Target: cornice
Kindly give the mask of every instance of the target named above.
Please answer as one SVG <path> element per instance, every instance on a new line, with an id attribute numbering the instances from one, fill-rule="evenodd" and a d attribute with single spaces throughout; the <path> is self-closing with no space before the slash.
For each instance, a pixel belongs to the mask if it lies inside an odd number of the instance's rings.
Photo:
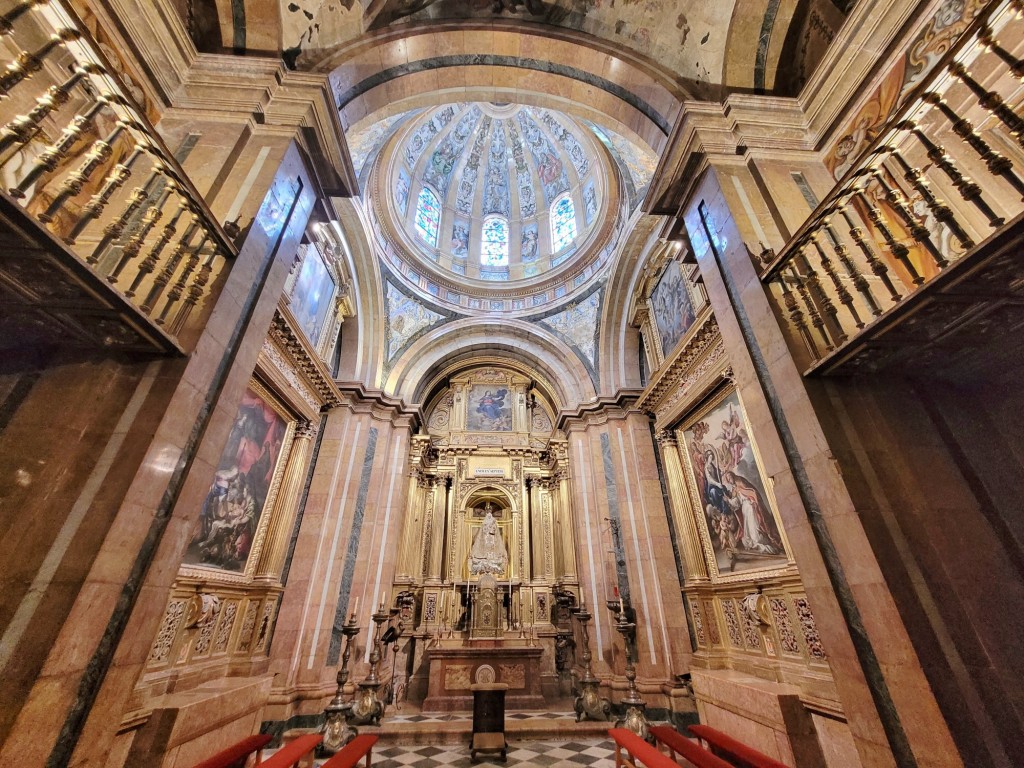
<path id="1" fill-rule="evenodd" d="M 336 387 L 350 405 L 366 405 L 391 413 L 393 418 L 405 418 L 409 420 L 410 426 L 413 430 L 418 430 L 424 422 L 422 408 L 418 405 L 409 405 L 403 399 L 391 395 L 380 389 L 367 387 L 363 382 L 354 382 L 336 381 Z"/>
<path id="2" fill-rule="evenodd" d="M 636 407 L 656 414 L 656 426 L 663 427 L 681 409 L 688 405 L 703 388 L 693 386 L 707 377 L 716 377 L 721 370 L 729 365 L 718 324 L 713 314 L 708 310 L 695 324 L 673 357 L 663 365 L 637 399 Z"/>
<path id="3" fill-rule="evenodd" d="M 587 403 L 582 404 L 574 409 L 564 409 L 556 416 L 556 429 L 567 433 L 575 427 L 585 426 L 594 423 L 602 423 L 614 418 L 624 418 L 629 410 L 635 410 L 635 403 L 642 391 L 635 388 L 622 388 L 613 395 L 609 396 L 601 396 Z"/>
<path id="4" fill-rule="evenodd" d="M 272 321 L 269 336 L 288 356 L 295 367 L 310 384 L 324 405 L 331 407 L 342 405 L 341 393 L 334 382 L 324 362 L 313 352 L 304 336 L 296 332 L 290 312 L 284 307 L 278 307 Z"/>

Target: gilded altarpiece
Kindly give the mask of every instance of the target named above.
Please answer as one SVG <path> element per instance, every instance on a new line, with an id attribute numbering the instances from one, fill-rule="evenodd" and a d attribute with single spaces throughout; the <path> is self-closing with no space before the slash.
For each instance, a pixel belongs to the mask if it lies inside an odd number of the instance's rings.
<path id="1" fill-rule="evenodd" d="M 409 695 L 414 699 L 427 693 L 423 653 L 429 648 L 470 642 L 472 600 L 485 574 L 495 580 L 500 616 L 498 641 L 505 646 L 532 644 L 548 648 L 543 676 L 545 690 L 555 694 L 560 672 L 554 668 L 556 631 L 551 610 L 556 590 L 577 589 L 575 544 L 559 540 L 555 531 L 573 531 L 566 478 L 565 440 L 553 427 L 556 406 L 550 386 L 540 379 L 499 365 L 485 365 L 450 375 L 436 387 L 426 410 L 427 434 L 414 437 L 411 456 L 414 473 L 409 489 L 409 512 L 403 534 L 395 591 L 410 590 L 417 596 L 416 646 L 408 659 Z M 489 567 L 482 538 L 489 537 L 494 564 Z"/>

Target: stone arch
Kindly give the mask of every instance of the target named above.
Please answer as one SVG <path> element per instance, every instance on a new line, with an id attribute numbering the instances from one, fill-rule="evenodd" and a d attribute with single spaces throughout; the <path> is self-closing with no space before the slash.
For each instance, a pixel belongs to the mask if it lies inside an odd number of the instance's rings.
<path id="1" fill-rule="evenodd" d="M 377 120 L 402 111 L 454 101 L 509 101 L 556 109 L 609 125 L 635 142 L 643 142 L 660 154 L 684 100 L 690 96 L 677 79 L 654 63 L 582 33 L 497 22 L 486 27 L 487 35 L 463 34 L 472 24 L 411 24 L 332 51 L 311 64 L 317 71 L 328 72 L 344 129 L 348 129 L 368 117 Z"/>
<path id="2" fill-rule="evenodd" d="M 385 390 L 410 403 L 422 403 L 433 394 L 429 389 L 437 384 L 439 372 L 454 367 L 465 369 L 485 355 L 498 366 L 504 358 L 521 366 L 520 371 L 535 370 L 550 386 L 551 401 L 562 408 L 575 407 L 596 398 L 596 388 L 583 363 L 569 347 L 554 335 L 526 321 L 487 317 L 483 318 L 465 318 L 433 329 L 411 345 L 393 366 L 385 384 Z"/>

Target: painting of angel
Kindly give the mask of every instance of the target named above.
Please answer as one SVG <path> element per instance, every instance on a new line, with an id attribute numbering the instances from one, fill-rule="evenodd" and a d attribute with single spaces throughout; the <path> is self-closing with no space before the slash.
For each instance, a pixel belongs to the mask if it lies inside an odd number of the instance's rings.
<path id="1" fill-rule="evenodd" d="M 682 338 L 694 323 L 695 315 L 686 283 L 678 262 L 670 261 L 651 296 L 652 310 L 662 346 L 662 353 L 667 358 Z"/>
<path id="2" fill-rule="evenodd" d="M 474 385 L 469 392 L 466 424 L 469 431 L 512 431 L 511 399 L 507 388 L 498 388 L 488 385 Z"/>
<path id="3" fill-rule="evenodd" d="M 734 391 L 695 421 L 684 431 L 687 461 L 700 509 L 699 517 L 703 519 L 715 556 L 719 572 L 748 570 L 754 568 L 783 567 L 787 561 L 785 548 L 777 521 L 769 502 L 761 471 L 756 461 L 745 416 L 737 395 Z"/>

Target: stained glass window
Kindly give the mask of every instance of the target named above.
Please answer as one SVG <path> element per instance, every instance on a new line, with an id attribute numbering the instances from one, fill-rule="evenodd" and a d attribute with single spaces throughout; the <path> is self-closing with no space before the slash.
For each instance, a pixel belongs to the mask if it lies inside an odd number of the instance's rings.
<path id="1" fill-rule="evenodd" d="M 436 247 L 439 229 L 440 211 L 440 205 L 437 197 L 429 188 L 423 187 L 418 196 L 415 218 L 415 229 L 420 238 L 430 246 Z"/>
<path id="2" fill-rule="evenodd" d="M 497 216 L 485 218 L 483 225 L 481 263 L 486 266 L 503 266 L 508 264 L 509 256 L 509 226 L 506 219 Z"/>
<path id="3" fill-rule="evenodd" d="M 576 238 L 577 234 L 574 203 L 568 195 L 558 199 L 551 207 L 551 224 L 553 248 L 557 252 L 569 245 Z"/>

